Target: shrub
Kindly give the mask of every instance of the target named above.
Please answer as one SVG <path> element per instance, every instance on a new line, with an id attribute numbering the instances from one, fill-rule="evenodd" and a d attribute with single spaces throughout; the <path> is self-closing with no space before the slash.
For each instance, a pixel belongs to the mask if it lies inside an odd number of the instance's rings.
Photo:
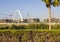
<path id="1" fill-rule="evenodd" d="M 52 29 L 60 29 L 60 24 L 55 24 L 57 25 L 53 25 Z"/>
<path id="2" fill-rule="evenodd" d="M 38 28 L 41 29 L 48 29 L 48 25 L 46 24 L 40 23 L 42 24 L 38 24 Z"/>
<path id="3" fill-rule="evenodd" d="M 12 25 L 12 28 L 10 29 L 25 29 L 25 25 L 15 26 L 17 25 Z"/>
<path id="4" fill-rule="evenodd" d="M 8 29 L 8 26 L 0 26 L 0 30 Z"/>

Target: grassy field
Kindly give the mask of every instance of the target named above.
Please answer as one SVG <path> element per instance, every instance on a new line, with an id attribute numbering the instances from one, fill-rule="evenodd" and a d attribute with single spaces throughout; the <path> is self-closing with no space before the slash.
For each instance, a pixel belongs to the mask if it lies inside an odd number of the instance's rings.
<path id="1" fill-rule="evenodd" d="M 0 30 L 1 31 L 53 31 L 60 32 L 60 29 L 51 29 L 53 30 L 45 29 L 24 29 L 14 30 L 16 29 L 12 30 L 6 29 L 4 30 Z"/>
<path id="2" fill-rule="evenodd" d="M 54 27 L 52 27 L 52 30 L 50 30 L 48 29 L 48 25 L 45 24 L 28 24 L 28 25 L 22 25 L 20 24 L 20 25 L 14 25 L 12 24 L 12 25 L 6 25 L 6 24 L 0 25 L 0 42 L 60 42 L 60 25 L 55 25 Z M 53 29 L 54 28 L 54 29 Z"/>
<path id="3" fill-rule="evenodd" d="M 0 42 L 60 42 L 60 29 L 46 30 L 48 29 L 21 29 L 19 30 L 0 30 Z"/>

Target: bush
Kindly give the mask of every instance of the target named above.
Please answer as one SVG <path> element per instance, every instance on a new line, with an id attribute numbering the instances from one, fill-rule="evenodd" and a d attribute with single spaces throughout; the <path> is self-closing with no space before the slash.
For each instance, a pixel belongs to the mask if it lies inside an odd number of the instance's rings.
<path id="1" fill-rule="evenodd" d="M 55 24 L 57 25 L 53 25 L 52 28 L 53 29 L 60 29 L 60 24 Z"/>
<path id="2" fill-rule="evenodd" d="M 6 25 L 4 26 L 5 25 L 0 26 L 0 30 L 7 29 L 19 29 L 17 30 L 22 29 L 48 29 L 49 27 L 49 25 L 48 24 L 40 23 L 32 23 L 30 24 L 29 24 L 25 25 L 27 24 L 19 25 L 13 25 L 15 24 L 11 25 Z M 60 29 L 60 24 L 55 24 L 57 25 L 52 25 L 52 29 Z"/>
<path id="3" fill-rule="evenodd" d="M 1 30 L 8 29 L 8 26 L 0 26 L 0 28 Z"/>
<path id="4" fill-rule="evenodd" d="M 25 25 L 25 29 L 48 29 L 48 25 L 46 24 L 40 23 L 42 24 L 31 24 Z"/>
<path id="5" fill-rule="evenodd" d="M 46 24 L 40 23 L 42 24 L 38 24 L 38 28 L 41 29 L 48 29 L 48 25 Z"/>
<path id="6" fill-rule="evenodd" d="M 12 28 L 10 29 L 25 29 L 25 25 L 15 26 L 17 25 L 12 25 Z"/>

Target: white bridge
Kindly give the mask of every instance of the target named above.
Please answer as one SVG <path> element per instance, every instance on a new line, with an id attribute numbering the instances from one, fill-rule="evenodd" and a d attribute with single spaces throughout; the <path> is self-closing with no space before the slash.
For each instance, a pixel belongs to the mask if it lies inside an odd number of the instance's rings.
<path id="1" fill-rule="evenodd" d="M 16 20 L 16 13 L 18 13 L 19 17 L 17 20 L 18 22 L 18 20 L 23 21 L 22 14 L 21 16 L 21 11 L 20 10 L 16 10 L 14 14 L 13 15 L 13 21 Z"/>

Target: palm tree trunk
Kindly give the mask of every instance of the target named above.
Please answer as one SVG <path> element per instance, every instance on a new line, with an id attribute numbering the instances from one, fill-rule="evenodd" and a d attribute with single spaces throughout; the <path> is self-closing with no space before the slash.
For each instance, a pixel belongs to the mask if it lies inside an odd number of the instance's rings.
<path id="1" fill-rule="evenodd" d="M 49 30 L 51 30 L 51 7 L 48 7 L 48 12 L 49 24 Z"/>

